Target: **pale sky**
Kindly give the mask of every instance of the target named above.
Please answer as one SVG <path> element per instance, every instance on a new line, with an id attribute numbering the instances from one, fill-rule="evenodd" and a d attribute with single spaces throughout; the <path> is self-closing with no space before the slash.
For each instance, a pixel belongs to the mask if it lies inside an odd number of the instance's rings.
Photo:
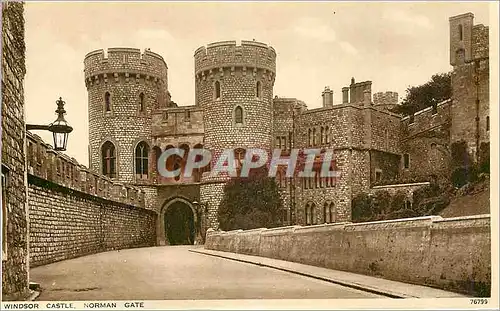
<path id="1" fill-rule="evenodd" d="M 277 71 L 273 94 L 283 97 L 294 97 L 306 102 L 309 108 L 321 107 L 321 91 L 328 85 L 333 90 L 335 103 L 341 102 L 341 88 L 348 85 L 352 76 L 358 81 L 372 80 L 372 93 L 379 91 L 397 91 L 402 98 L 408 86 L 425 83 L 433 74 L 450 71 L 448 17 L 468 12 L 475 13 L 475 24 L 490 25 L 490 3 L 483 2 L 455 3 L 366 3 L 329 3 L 229 3 L 109 2 L 105 3 L 27 2 L 25 6 L 26 32 L 26 57 L 27 73 L 25 81 L 26 114 L 28 123 L 47 124 L 55 120 L 55 102 L 60 95 L 66 101 L 67 119 L 74 129 L 69 138 L 67 154 L 77 159 L 81 164 L 88 165 L 88 127 L 87 94 L 84 82 L 83 59 L 88 52 L 101 48 L 120 47 L 148 48 L 163 56 L 168 66 L 169 89 L 175 102 L 182 106 L 194 104 L 194 51 L 199 47 L 215 41 L 228 40 L 257 40 L 273 46 L 277 52 Z M 51 133 L 37 132 L 47 142 L 52 144 Z"/>

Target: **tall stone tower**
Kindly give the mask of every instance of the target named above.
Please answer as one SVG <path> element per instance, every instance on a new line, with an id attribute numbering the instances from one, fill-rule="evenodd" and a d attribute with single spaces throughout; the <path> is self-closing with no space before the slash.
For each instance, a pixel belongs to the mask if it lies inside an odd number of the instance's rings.
<path id="1" fill-rule="evenodd" d="M 453 67 L 451 79 L 452 83 L 451 131 L 450 129 L 451 143 L 464 140 L 467 144 L 470 153 L 476 158 L 480 148 L 488 148 L 484 144 L 489 143 L 489 130 L 490 126 L 489 115 L 489 28 L 481 24 L 475 25 L 473 21 L 474 17 L 473 13 L 466 13 L 449 18 L 450 34 L 450 63 Z"/>
<path id="2" fill-rule="evenodd" d="M 260 148 L 270 151 L 272 142 L 273 120 L 272 102 L 276 68 L 276 53 L 273 48 L 263 43 L 252 41 L 242 41 L 240 46 L 234 41 L 224 41 L 210 44 L 206 47 L 200 47 L 195 52 L 195 79 L 196 105 L 201 107 L 203 112 L 205 135 L 204 147 L 212 152 L 212 168 L 223 150 L 228 148 L 239 149 Z M 211 177 L 207 171 L 203 176 L 200 191 L 201 202 L 207 204 L 208 210 L 209 227 L 218 228 L 216 217 L 218 207 L 222 198 L 224 185 L 228 178 L 220 177 Z"/>
<path id="3" fill-rule="evenodd" d="M 98 50 L 88 53 L 84 60 L 85 81 L 88 93 L 89 117 L 89 167 L 93 170 L 123 182 L 136 182 L 148 183 L 152 158 L 151 153 L 151 114 L 154 109 L 164 105 L 168 95 L 167 65 L 161 56 L 148 50 L 143 53 L 138 49 L 128 48 L 108 48 L 107 53 L 103 50 Z"/>

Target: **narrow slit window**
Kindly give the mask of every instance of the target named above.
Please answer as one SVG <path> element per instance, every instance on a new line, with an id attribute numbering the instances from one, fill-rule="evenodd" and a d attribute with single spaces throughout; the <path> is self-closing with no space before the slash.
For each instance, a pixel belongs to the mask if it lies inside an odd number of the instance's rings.
<path id="1" fill-rule="evenodd" d="M 214 95 L 215 99 L 219 99 L 221 96 L 221 88 L 220 83 L 221 82 L 217 81 L 216 80 L 214 88 L 215 86 Z"/>
<path id="2" fill-rule="evenodd" d="M 109 141 L 104 144 L 103 143 L 102 152 L 102 171 L 103 175 L 107 176 L 110 178 L 115 178 L 116 176 L 116 153 L 115 146 Z"/>
<path id="3" fill-rule="evenodd" d="M 410 162 L 409 154 L 404 154 L 404 168 L 407 169 L 409 168 Z"/>
<path id="4" fill-rule="evenodd" d="M 106 112 L 110 112 L 111 110 L 111 96 L 109 92 L 106 92 L 105 95 L 105 110 Z"/>
<path id="5" fill-rule="evenodd" d="M 238 106 L 237 106 L 235 110 L 235 123 L 238 124 L 243 124 L 243 111 L 242 107 Z"/>
<path id="6" fill-rule="evenodd" d="M 257 81 L 256 86 L 256 97 L 258 98 L 262 98 L 262 89 L 261 82 L 259 81 Z"/>
<path id="7" fill-rule="evenodd" d="M 140 112 L 144 112 L 144 93 L 140 93 L 139 98 L 139 110 Z"/>

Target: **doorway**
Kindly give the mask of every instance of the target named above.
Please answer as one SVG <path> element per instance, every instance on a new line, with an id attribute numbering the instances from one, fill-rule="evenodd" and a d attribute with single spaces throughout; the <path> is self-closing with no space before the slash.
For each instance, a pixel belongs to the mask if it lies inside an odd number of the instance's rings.
<path id="1" fill-rule="evenodd" d="M 165 239 L 167 240 L 169 245 L 190 245 L 194 244 L 195 236 L 195 222 L 193 212 L 190 206 L 182 201 L 177 201 L 173 203 L 166 209 L 164 217 Z"/>

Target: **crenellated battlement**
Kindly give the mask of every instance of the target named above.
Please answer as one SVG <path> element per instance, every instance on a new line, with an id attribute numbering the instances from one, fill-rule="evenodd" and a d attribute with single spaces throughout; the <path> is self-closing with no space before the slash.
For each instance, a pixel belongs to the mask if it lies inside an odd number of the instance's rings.
<path id="1" fill-rule="evenodd" d="M 405 139 L 407 139 L 419 134 L 420 134 L 429 130 L 435 129 L 441 126 L 446 126 L 446 124 L 450 122 L 450 111 L 452 102 L 449 98 L 437 104 L 435 108 L 431 106 L 416 112 L 412 115 L 401 118 L 401 124 L 403 132 Z"/>
<path id="2" fill-rule="evenodd" d="M 105 176 L 93 172 L 88 168 L 80 164 L 74 159 L 61 152 L 55 151 L 52 146 L 44 142 L 38 135 L 27 132 L 27 151 L 28 173 L 41 179 L 46 180 L 63 187 L 81 192 L 97 197 L 138 207 L 144 207 L 144 191 L 136 187 L 116 182 Z"/>
<path id="3" fill-rule="evenodd" d="M 221 72 L 222 74 L 227 68 L 230 73 L 241 70 L 245 72 L 253 72 L 262 71 L 269 74 L 274 77 L 276 70 L 276 51 L 270 46 L 264 43 L 253 41 L 247 41 L 243 40 L 239 46 L 236 41 L 224 41 L 211 43 L 206 46 L 202 46 L 196 50 L 194 55 L 195 61 L 195 73 L 198 78 L 202 76 Z"/>
<path id="4" fill-rule="evenodd" d="M 119 77 L 125 77 L 126 80 L 133 79 L 136 81 L 150 81 L 167 83 L 167 73 L 168 67 L 162 56 L 147 49 L 143 52 L 135 48 L 108 48 L 107 50 L 101 49 L 90 52 L 85 56 L 84 65 L 85 78 L 87 86 L 92 83 L 107 82 L 112 79 L 118 82 Z"/>
<path id="5" fill-rule="evenodd" d="M 373 94 L 373 101 L 374 105 L 378 106 L 382 106 L 386 109 L 391 109 L 395 107 L 398 103 L 398 93 L 396 92 L 388 91 L 386 92 L 378 92 Z"/>

